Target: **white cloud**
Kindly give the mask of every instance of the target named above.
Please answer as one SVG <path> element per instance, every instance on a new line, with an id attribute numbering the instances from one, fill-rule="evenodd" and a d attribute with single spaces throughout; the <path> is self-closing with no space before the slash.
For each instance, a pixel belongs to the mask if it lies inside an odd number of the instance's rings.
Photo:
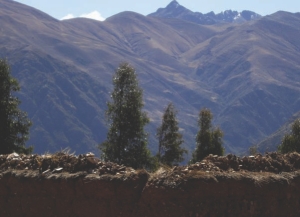
<path id="1" fill-rule="evenodd" d="M 104 21 L 106 19 L 97 11 L 93 11 L 93 12 L 85 14 L 80 15 L 79 17 L 92 19 L 100 21 Z M 69 14 L 60 19 L 63 20 L 69 19 L 76 18 L 73 14 Z"/>
<path id="2" fill-rule="evenodd" d="M 103 18 L 101 14 L 97 11 L 93 11 L 93 12 L 86 14 L 81 15 L 80 17 L 88 18 L 100 21 L 104 21 L 106 19 L 104 18 Z"/>
<path id="3" fill-rule="evenodd" d="M 73 14 L 68 14 L 62 18 L 60 19 L 63 20 L 75 18 Z"/>

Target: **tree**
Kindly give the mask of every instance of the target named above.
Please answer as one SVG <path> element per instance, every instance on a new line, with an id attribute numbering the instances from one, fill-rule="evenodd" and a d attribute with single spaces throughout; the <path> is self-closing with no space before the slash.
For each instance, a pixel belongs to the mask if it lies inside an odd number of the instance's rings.
<path id="1" fill-rule="evenodd" d="M 102 158 L 107 161 L 111 161 L 135 168 L 149 168 L 151 165 L 151 159 L 150 152 L 147 147 L 148 136 L 144 129 L 144 127 L 149 121 L 146 113 L 142 111 L 143 106 L 144 106 L 142 98 L 143 92 L 141 88 L 139 87 L 135 69 L 127 63 L 121 63 L 113 77 L 113 84 L 114 88 L 111 97 L 112 101 L 107 103 L 108 108 L 106 112 L 110 126 L 109 130 L 107 134 L 107 139 L 101 144 L 99 146 Z"/>
<path id="2" fill-rule="evenodd" d="M 220 156 L 224 155 L 224 148 L 222 145 L 222 141 L 223 133 L 220 129 L 220 128 L 213 129 L 211 122 L 213 118 L 213 116 L 210 110 L 205 108 L 200 111 L 199 116 L 198 122 L 199 130 L 196 137 L 196 148 L 193 154 L 193 156 L 191 162 L 194 163 L 200 161 L 210 154 L 218 155 Z"/>
<path id="3" fill-rule="evenodd" d="M 258 150 L 257 146 L 253 145 L 249 148 L 249 154 L 251 155 L 255 155 L 259 153 Z"/>
<path id="4" fill-rule="evenodd" d="M 27 113 L 21 111 L 18 107 L 21 103 L 18 98 L 12 94 L 20 90 L 20 88 L 17 80 L 10 75 L 10 68 L 8 64 L 5 60 L 0 59 L 0 154 L 6 154 L 15 152 L 28 154 L 32 152 L 33 148 L 32 147 L 26 148 L 24 143 L 28 140 L 29 130 L 31 123 L 27 117 Z"/>
<path id="5" fill-rule="evenodd" d="M 161 126 L 157 129 L 157 133 L 156 135 L 158 139 L 159 143 L 158 160 L 162 163 L 171 166 L 184 160 L 183 155 L 185 153 L 188 151 L 180 147 L 184 141 L 182 138 L 182 134 L 179 133 L 178 120 L 177 122 L 176 116 L 177 112 L 174 107 L 173 103 L 169 103 L 165 110 L 162 118 L 162 122 Z"/>
<path id="6" fill-rule="evenodd" d="M 278 148 L 278 151 L 282 153 L 294 152 L 295 151 L 299 153 L 300 153 L 300 119 L 298 119 L 293 122 L 291 131 L 292 130 L 290 134 L 286 134 L 283 138 L 281 143 Z"/>

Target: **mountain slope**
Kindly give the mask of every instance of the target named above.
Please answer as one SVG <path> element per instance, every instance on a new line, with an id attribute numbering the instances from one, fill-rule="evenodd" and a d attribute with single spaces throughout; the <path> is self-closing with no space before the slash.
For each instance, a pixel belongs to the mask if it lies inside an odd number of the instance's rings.
<path id="1" fill-rule="evenodd" d="M 257 138 L 261 138 L 272 132 L 275 126 L 278 127 L 300 107 L 298 94 L 299 90 L 300 72 L 298 55 L 300 49 L 296 46 L 300 43 L 299 36 L 299 16 L 291 14 L 278 12 L 278 13 L 261 19 L 255 22 L 245 24 L 241 26 L 228 28 L 228 31 L 219 36 L 211 38 L 210 40 L 200 44 L 182 56 L 191 66 L 197 67 L 195 72 L 201 80 L 209 84 L 213 87 L 215 92 L 219 94 L 219 100 L 226 105 L 219 113 L 218 121 L 223 128 L 235 129 L 233 133 L 227 134 L 227 139 L 243 142 L 242 137 L 246 136 L 251 143 L 255 143 Z M 286 23 L 278 23 L 277 18 L 283 15 L 291 19 L 295 23 L 290 22 Z"/>
<path id="2" fill-rule="evenodd" d="M 287 134 L 291 132 L 292 125 L 295 120 L 300 118 L 300 112 L 296 112 L 286 123 L 285 122 L 282 126 L 269 136 L 261 141 L 255 145 L 260 153 L 265 153 L 265 152 L 277 150 L 277 147 L 280 145 L 283 138 L 285 134 Z"/>
<path id="3" fill-rule="evenodd" d="M 21 96 L 22 106 L 28 113 L 34 124 L 31 130 L 31 139 L 28 144 L 34 144 L 36 152 L 50 151 L 52 152 L 68 146 L 79 152 L 88 151 L 96 151 L 95 145 L 105 139 L 106 128 L 105 117 L 106 102 L 109 98 L 112 74 L 117 66 L 122 61 L 129 61 L 137 68 L 145 93 L 145 98 L 150 116 L 157 123 L 160 119 L 160 115 L 165 105 L 161 103 L 167 97 L 178 101 L 183 111 L 193 109 L 185 106 L 184 99 L 179 96 L 176 89 L 178 79 L 186 82 L 190 79 L 180 71 L 188 72 L 189 68 L 177 61 L 175 56 L 184 51 L 188 50 L 194 45 L 215 34 L 215 31 L 208 28 L 194 28 L 194 24 L 187 24 L 195 32 L 189 36 L 185 36 L 181 31 L 183 27 L 177 25 L 173 28 L 168 23 L 164 24 L 156 19 L 147 18 L 138 14 L 129 12 L 123 13 L 109 19 L 103 23 L 86 19 L 77 19 L 60 22 L 32 8 L 11 1 L 0 1 L 1 7 L 8 10 L 1 10 L 0 17 L 2 26 L 1 37 L 1 57 L 6 57 L 12 65 L 13 73 L 21 82 L 22 90 Z M 172 43 L 159 32 L 163 31 L 176 39 L 177 43 Z M 152 124 L 150 131 L 155 132 L 156 125 Z M 153 133 L 149 139 L 155 144 Z M 153 144 L 152 151 L 157 150 Z M 171 64 L 178 69 L 170 68 Z M 149 30 L 145 32 L 145 25 Z M 126 23 L 132 23 L 126 27 Z M 177 77 L 173 78 L 175 73 Z"/>
<path id="4" fill-rule="evenodd" d="M 225 134 L 225 145 L 228 152 L 239 153 L 269 135 L 281 126 L 291 115 L 300 110 L 299 92 L 300 72 L 299 50 L 300 26 L 299 14 L 280 12 L 260 19 L 242 23 L 226 23 L 215 25 L 202 25 L 181 19 L 167 19 L 159 17 L 145 16 L 131 12 L 124 12 L 111 17 L 102 22 L 81 18 L 63 21 L 59 21 L 37 10 L 15 2 L 0 0 L 0 57 L 6 57 L 12 65 L 13 75 L 19 79 L 22 89 L 20 95 L 23 109 L 27 111 L 34 124 L 31 130 L 31 138 L 28 143 L 35 145 L 35 151 L 41 153 L 48 151 L 52 152 L 68 146 L 78 152 L 92 151 L 97 153 L 96 145 L 105 139 L 107 127 L 105 116 L 106 103 L 109 99 L 109 93 L 112 89 L 112 75 L 120 62 L 127 61 L 136 68 L 140 84 L 144 91 L 145 109 L 152 120 L 147 129 L 150 133 L 149 146 L 154 154 L 157 150 L 157 142 L 155 138 L 156 127 L 160 124 L 163 109 L 171 100 L 179 111 L 178 118 L 185 141 L 185 146 L 190 152 L 194 149 L 198 112 L 203 107 L 209 107 L 215 116 L 214 123 L 221 126 Z"/>

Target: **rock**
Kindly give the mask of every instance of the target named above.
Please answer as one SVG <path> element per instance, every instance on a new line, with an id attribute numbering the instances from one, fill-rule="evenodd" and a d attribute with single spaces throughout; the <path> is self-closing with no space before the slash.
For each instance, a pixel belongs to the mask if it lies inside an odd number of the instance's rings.
<path id="1" fill-rule="evenodd" d="M 91 157 L 88 157 L 86 158 L 89 163 L 92 164 L 96 165 L 98 162 L 95 158 Z"/>
<path id="2" fill-rule="evenodd" d="M 46 174 L 52 171 L 49 169 L 43 172 L 42 173 L 42 174 Z"/>
<path id="3" fill-rule="evenodd" d="M 63 168 L 57 168 L 53 170 L 52 173 L 58 173 L 62 172 Z"/>
<path id="4" fill-rule="evenodd" d="M 94 157 L 96 155 L 91 152 L 88 153 L 84 156 L 89 157 Z"/>
<path id="5" fill-rule="evenodd" d="M 19 157 L 19 154 L 15 153 L 11 153 L 13 154 L 9 154 L 7 157 L 7 160 L 15 159 L 19 159 L 20 155 Z"/>

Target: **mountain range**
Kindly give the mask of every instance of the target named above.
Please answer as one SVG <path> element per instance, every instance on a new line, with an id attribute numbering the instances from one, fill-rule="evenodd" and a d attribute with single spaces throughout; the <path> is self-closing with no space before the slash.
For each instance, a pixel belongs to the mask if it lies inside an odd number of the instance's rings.
<path id="1" fill-rule="evenodd" d="M 241 12 L 229 10 L 223 11 L 222 13 L 216 14 L 212 12 L 205 14 L 198 12 L 194 12 L 182 6 L 175 0 L 174 0 L 165 8 L 160 8 L 155 12 L 148 15 L 148 16 L 166 18 L 175 18 L 195 23 L 205 25 L 210 25 L 226 23 L 240 23 L 248 21 L 260 19 L 262 16 L 254 12 L 245 10 Z"/>
<path id="2" fill-rule="evenodd" d="M 149 147 L 153 153 L 157 153 L 156 129 L 159 125 L 164 107 L 171 101 L 179 111 L 178 118 L 185 142 L 184 146 L 189 150 L 189 157 L 195 146 L 195 135 L 197 131 L 197 120 L 199 110 L 204 107 L 211 109 L 214 115 L 214 124 L 219 125 L 224 132 L 225 151 L 238 154 L 270 135 L 284 124 L 292 115 L 300 110 L 300 62 L 299 58 L 300 44 L 300 14 L 280 11 L 271 15 L 262 17 L 253 12 L 230 12 L 236 17 L 238 13 L 243 22 L 234 22 L 234 18 L 223 21 L 212 14 L 211 23 L 200 23 L 200 13 L 190 12 L 174 0 L 165 8 L 147 16 L 132 12 L 123 12 L 110 17 L 103 22 L 82 18 L 60 21 L 34 8 L 9 0 L 0 0 L 0 58 L 6 58 L 11 65 L 13 75 L 19 80 L 21 87 L 20 98 L 22 102 L 21 108 L 26 111 L 33 122 L 28 145 L 34 145 L 36 153 L 53 152 L 69 146 L 76 153 L 91 151 L 98 153 L 96 145 L 105 140 L 108 126 L 105 115 L 106 105 L 112 90 L 112 76 L 120 62 L 128 62 L 136 68 L 140 85 L 144 91 L 145 109 L 151 121 L 147 129 L 149 133 Z M 178 8 L 183 12 L 177 13 Z"/>

